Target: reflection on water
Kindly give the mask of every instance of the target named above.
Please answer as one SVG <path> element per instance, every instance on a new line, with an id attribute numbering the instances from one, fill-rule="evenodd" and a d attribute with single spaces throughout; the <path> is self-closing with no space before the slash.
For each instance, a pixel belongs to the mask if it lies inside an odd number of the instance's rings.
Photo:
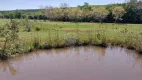
<path id="1" fill-rule="evenodd" d="M 0 62 L 0 70 L 4 72 L 8 72 L 7 71 L 11 73 L 12 75 L 16 75 L 17 70 L 15 68 L 12 64 L 6 61 L 7 62 Z"/>
<path id="2" fill-rule="evenodd" d="M 142 55 L 139 54 L 134 52 L 135 51 L 127 50 L 122 48 L 116 47 L 103 48 L 90 46 L 87 46 L 83 47 L 73 47 L 62 49 L 42 50 L 38 50 L 26 55 L 23 54 L 13 59 L 12 59 L 5 61 L 1 61 L 0 64 L 0 76 L 1 80 L 40 80 L 38 79 L 47 80 L 95 80 L 93 79 L 102 80 L 122 80 L 120 79 L 127 80 L 141 80 L 142 78 Z"/>

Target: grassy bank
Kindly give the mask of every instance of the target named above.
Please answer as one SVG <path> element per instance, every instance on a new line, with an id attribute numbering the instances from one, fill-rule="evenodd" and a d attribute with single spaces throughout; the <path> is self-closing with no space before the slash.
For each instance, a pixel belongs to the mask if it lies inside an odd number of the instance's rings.
<path id="1" fill-rule="evenodd" d="M 121 24 L 105 23 L 101 24 L 97 23 L 81 23 L 63 22 L 52 22 L 46 21 L 48 22 L 40 21 L 30 21 L 33 25 L 30 32 L 26 32 L 24 31 L 22 25 L 20 28 L 20 32 L 18 33 L 19 37 L 19 38 L 16 43 L 17 46 L 13 48 L 12 53 L 11 52 L 3 54 L 1 52 L 1 58 L 5 57 L 12 57 L 21 54 L 29 52 L 35 49 L 41 49 L 60 48 L 70 46 L 88 45 L 92 45 L 101 46 L 105 47 L 109 45 L 116 45 L 128 48 L 129 49 L 133 49 L 139 52 L 141 52 L 142 50 L 142 24 Z M 2 26 L 4 23 L 9 21 L 10 20 L 1 19 L 0 22 Z M 3 43 L 3 39 L 0 39 L 0 44 L 2 47 Z M 22 20 L 16 20 L 20 22 Z"/>

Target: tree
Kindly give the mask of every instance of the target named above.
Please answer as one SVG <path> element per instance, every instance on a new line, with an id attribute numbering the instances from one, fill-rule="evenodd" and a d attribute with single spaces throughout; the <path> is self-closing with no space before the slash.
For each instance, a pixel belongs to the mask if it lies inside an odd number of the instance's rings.
<path id="1" fill-rule="evenodd" d="M 1 12 L 0 14 L 0 18 L 3 18 L 3 16 Z"/>
<path id="2" fill-rule="evenodd" d="M 114 16 L 115 21 L 116 23 L 119 19 L 121 21 L 123 16 L 126 12 L 123 7 L 115 7 L 112 11 L 113 16 Z"/>
<path id="3" fill-rule="evenodd" d="M 78 8 L 69 8 L 69 10 L 68 17 L 70 21 L 78 21 L 77 16 L 78 13 L 80 9 Z"/>
<path id="4" fill-rule="evenodd" d="M 93 12 L 92 10 L 92 14 L 94 18 L 94 19 L 100 22 L 101 22 L 106 18 L 109 13 L 110 12 L 106 10 L 105 7 L 94 7 L 92 8 Z"/>
<path id="5" fill-rule="evenodd" d="M 83 6 L 78 5 L 78 9 L 79 8 L 82 10 L 88 10 L 86 11 L 91 10 L 91 5 L 90 7 L 89 3 L 86 2 L 85 1 Z"/>
<path id="6" fill-rule="evenodd" d="M 124 20 L 122 21 L 129 23 L 142 23 L 142 1 L 133 0 L 135 1 L 131 0 L 133 1 L 128 2 L 126 5 L 125 9 L 127 13 L 125 14 L 123 18 Z"/>
<path id="7" fill-rule="evenodd" d="M 65 9 L 66 9 L 70 6 L 66 3 L 61 3 L 60 6 L 60 8 Z"/>
<path id="8" fill-rule="evenodd" d="M 68 19 L 69 9 L 69 5 L 66 3 L 61 3 L 60 7 L 61 9 L 62 14 L 61 15 L 61 20 L 63 21 L 67 21 Z"/>
<path id="9" fill-rule="evenodd" d="M 14 13 L 13 12 L 9 12 L 8 15 L 10 19 L 14 19 Z"/>
<path id="10" fill-rule="evenodd" d="M 19 11 L 17 10 L 12 13 L 14 13 L 14 17 L 20 19 L 22 17 L 22 13 Z"/>
<path id="11" fill-rule="evenodd" d="M 54 16 L 53 17 L 54 13 L 53 15 L 54 8 L 51 6 L 47 6 L 42 9 L 42 13 L 44 13 L 47 17 L 47 19 L 52 20 Z"/>
<path id="12" fill-rule="evenodd" d="M 58 21 L 56 20 L 61 21 L 68 21 L 69 10 L 68 5 L 69 4 L 63 3 L 62 3 L 60 7 L 61 8 L 53 8 L 52 6 L 48 6 L 43 9 L 44 14 L 46 15 L 49 20 L 53 20 Z"/>

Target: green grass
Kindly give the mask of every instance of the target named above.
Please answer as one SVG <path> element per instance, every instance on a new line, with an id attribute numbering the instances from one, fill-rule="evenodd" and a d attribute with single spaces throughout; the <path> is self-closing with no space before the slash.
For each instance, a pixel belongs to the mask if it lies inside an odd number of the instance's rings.
<path id="1" fill-rule="evenodd" d="M 87 45 L 97 45 L 99 46 L 116 45 L 124 47 L 131 49 L 133 49 L 140 52 L 142 51 L 142 24 L 123 24 L 105 23 L 101 24 L 97 23 L 81 23 L 63 22 L 54 22 L 46 21 L 48 22 L 41 21 L 37 21 L 35 22 L 31 20 L 31 21 L 34 26 L 33 28 L 32 26 L 32 31 L 30 32 L 24 32 L 22 26 L 20 28 L 20 32 L 18 33 L 19 37 L 20 40 L 18 40 L 19 42 L 22 46 L 22 50 L 24 53 L 27 52 L 31 51 L 35 49 L 42 49 L 59 48 L 68 46 Z M 2 25 L 10 20 L 0 19 L 0 25 Z M 37 26 L 40 30 L 41 31 L 36 31 L 35 29 Z M 20 23 L 20 20 L 16 20 L 19 21 Z"/>

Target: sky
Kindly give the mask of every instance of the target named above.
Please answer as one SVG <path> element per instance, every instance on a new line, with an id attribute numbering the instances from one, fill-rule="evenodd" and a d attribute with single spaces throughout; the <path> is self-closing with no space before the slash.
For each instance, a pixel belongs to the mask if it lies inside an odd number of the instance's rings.
<path id="1" fill-rule="evenodd" d="M 79 5 L 83 5 L 84 2 L 87 2 L 92 5 L 101 5 L 115 3 L 121 3 L 125 1 L 126 0 L 0 0 L 0 10 L 8 10 L 23 9 L 37 9 L 41 7 L 39 6 L 44 6 L 49 5 L 57 7 L 62 3 L 66 3 L 70 5 L 72 7 Z"/>

